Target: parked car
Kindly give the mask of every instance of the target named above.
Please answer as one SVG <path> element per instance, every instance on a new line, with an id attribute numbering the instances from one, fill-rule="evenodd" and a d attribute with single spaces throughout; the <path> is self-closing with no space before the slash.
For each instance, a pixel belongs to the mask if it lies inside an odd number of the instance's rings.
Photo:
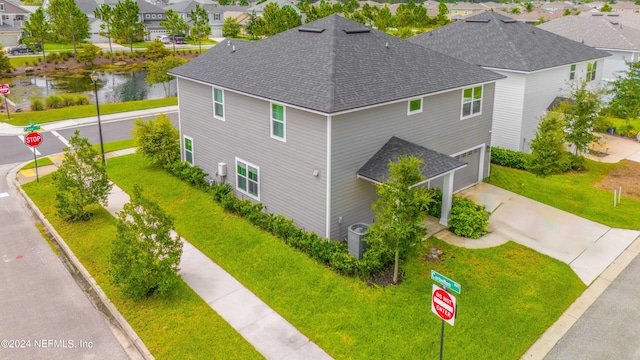
<path id="1" fill-rule="evenodd" d="M 37 53 L 42 51 L 42 48 L 40 43 L 35 43 L 31 45 L 31 47 L 26 44 L 20 44 L 17 46 L 9 49 L 8 52 L 12 55 L 26 54 L 30 54 Z"/>
<path id="2" fill-rule="evenodd" d="M 170 36 L 166 35 L 163 35 L 159 37 L 160 41 L 165 44 L 167 44 L 171 42 L 171 40 Z"/>
<path id="3" fill-rule="evenodd" d="M 171 41 L 176 44 L 185 44 L 185 38 L 184 36 L 176 35 L 172 35 L 171 37 Z"/>

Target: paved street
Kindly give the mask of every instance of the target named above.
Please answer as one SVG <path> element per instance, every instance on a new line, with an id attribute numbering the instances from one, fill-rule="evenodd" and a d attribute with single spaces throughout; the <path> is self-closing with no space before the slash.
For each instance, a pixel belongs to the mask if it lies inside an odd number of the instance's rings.
<path id="1" fill-rule="evenodd" d="M 2 165 L 0 169 L 0 321 L 0 359 L 130 359 L 114 333 L 115 329 L 89 299 L 41 235 L 20 196 L 7 182 L 7 173 L 14 165 Z M 120 339 L 124 337 L 116 331 Z"/>

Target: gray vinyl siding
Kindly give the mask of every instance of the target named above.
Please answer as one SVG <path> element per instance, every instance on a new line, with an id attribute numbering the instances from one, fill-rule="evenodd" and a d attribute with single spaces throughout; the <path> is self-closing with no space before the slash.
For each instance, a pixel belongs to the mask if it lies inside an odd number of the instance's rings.
<path id="1" fill-rule="evenodd" d="M 331 157 L 332 171 L 331 192 L 331 239 L 341 239 L 346 236 L 348 226 L 357 222 L 371 223 L 374 219 L 374 214 L 371 210 L 371 204 L 376 200 L 375 187 L 371 182 L 356 177 L 356 173 L 393 135 L 397 137 L 449 155 L 455 154 L 483 144 L 489 145 L 495 83 L 484 85 L 482 114 L 461 121 L 462 89 L 423 98 L 423 113 L 407 115 L 407 101 L 336 116 L 332 120 Z M 487 150 L 483 165 L 484 175 L 488 174 L 489 158 Z M 338 224 L 341 217 L 342 223 Z"/>
<path id="2" fill-rule="evenodd" d="M 270 137 L 270 102 L 224 90 L 224 121 L 213 118 L 212 87 L 179 78 L 181 134 L 194 138 L 194 162 L 211 175 L 216 175 L 218 162 L 227 163 L 227 182 L 236 188 L 236 157 L 259 167 L 259 198 L 269 211 L 294 219 L 296 225 L 325 237 L 326 199 L 326 143 L 327 117 L 286 107 L 286 143 Z M 235 195 L 242 199 L 250 197 L 236 190 Z M 319 170 L 319 177 L 313 177 L 314 170 Z"/>

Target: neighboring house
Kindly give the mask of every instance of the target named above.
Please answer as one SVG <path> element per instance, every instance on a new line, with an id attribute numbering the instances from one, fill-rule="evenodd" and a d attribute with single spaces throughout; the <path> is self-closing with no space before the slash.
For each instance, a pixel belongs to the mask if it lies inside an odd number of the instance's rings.
<path id="1" fill-rule="evenodd" d="M 468 17 L 475 14 L 489 10 L 490 8 L 481 3 L 472 3 L 462 2 L 460 3 L 454 3 L 456 4 L 446 3 L 449 10 L 449 14 L 448 15 L 449 19 L 456 20 Z"/>
<path id="2" fill-rule="evenodd" d="M 280 8 L 283 8 L 284 6 L 288 6 L 295 10 L 296 13 L 302 16 L 304 15 L 296 5 L 298 1 L 290 0 L 268 0 L 250 7 L 246 9 L 247 14 L 255 13 L 256 16 L 261 17 L 263 16 L 265 6 L 273 2 L 277 3 Z M 302 20 L 304 24 L 304 16 Z"/>
<path id="3" fill-rule="evenodd" d="M 567 95 L 567 90 L 570 80 L 587 79 L 597 85 L 602 77 L 603 59 L 610 54 L 518 21 L 494 12 L 489 11 L 407 39 L 425 47 L 481 66 L 508 77 L 496 83 L 496 91 L 491 145 L 518 151 L 530 152 L 529 144 L 535 135 L 540 117 L 544 115 L 548 107 L 557 96 Z"/>
<path id="4" fill-rule="evenodd" d="M 528 12 L 524 10 L 519 14 L 514 14 L 510 12 L 501 12 L 501 14 L 513 19 L 529 24 L 535 24 L 541 21 L 546 22 L 563 16 L 562 11 L 556 11 L 554 12 L 542 9 L 543 8 L 535 8 L 532 12 Z"/>
<path id="5" fill-rule="evenodd" d="M 221 6 L 216 4 L 212 5 L 204 5 L 194 0 L 190 0 L 170 5 L 165 7 L 165 11 L 171 9 L 179 13 L 189 24 L 191 21 L 189 15 L 192 10 L 195 10 L 197 4 L 198 5 L 206 10 L 208 14 L 212 37 L 219 37 L 223 36 L 222 32 L 223 28 L 224 20 L 229 17 L 238 18 L 243 18 L 245 13 L 249 8 L 248 6 Z"/>
<path id="6" fill-rule="evenodd" d="M 619 21 L 617 14 L 609 14 L 597 13 L 590 16 L 569 16 L 561 18 L 539 25 L 540 28 L 607 52 L 613 55 L 604 59 L 602 79 L 606 81 L 613 81 L 620 73 L 628 70 L 627 62 L 635 62 L 639 60 L 640 46 L 640 30 L 622 25 Z"/>
<path id="7" fill-rule="evenodd" d="M 564 1 L 566 2 L 551 2 L 543 4 L 540 7 L 543 9 L 550 11 L 556 11 L 560 10 L 561 11 L 569 10 L 573 9 L 574 5 L 572 2 Z"/>
<path id="8" fill-rule="evenodd" d="M 165 10 L 159 6 L 150 3 L 143 0 L 136 0 L 140 10 L 139 11 L 140 20 L 144 23 L 146 30 L 144 40 L 151 41 L 163 35 L 167 35 L 167 31 L 159 24 L 166 19 Z"/>
<path id="9" fill-rule="evenodd" d="M 24 26 L 24 21 L 28 19 L 30 12 L 19 3 L 6 0 L 0 0 L 0 14 L 2 14 L 0 18 L 0 44 L 3 46 L 14 46 L 18 44 L 22 36 L 22 29 Z"/>
<path id="10" fill-rule="evenodd" d="M 609 4 L 612 8 L 612 12 L 617 13 L 640 13 L 640 5 L 636 4 L 635 2 L 627 1 L 618 1 L 614 4 Z"/>
<path id="11" fill-rule="evenodd" d="M 296 225 L 330 239 L 344 239 L 350 225 L 360 222 L 371 223 L 375 218 L 370 206 L 377 198 L 373 183 L 384 181 L 388 173 L 388 163 L 401 155 L 416 155 L 426 160 L 423 172 L 429 181 L 422 185 L 442 187 L 444 194 L 442 222 L 447 223 L 453 192 L 478 182 L 488 175 L 490 138 L 495 82 L 503 76 L 354 22 L 336 14 L 256 42 L 226 40 L 185 65 L 169 71 L 178 80 L 179 118 L 182 159 L 201 167 L 217 181 L 229 183 L 238 197 L 263 203 L 267 211 L 281 214 L 295 220 Z"/>

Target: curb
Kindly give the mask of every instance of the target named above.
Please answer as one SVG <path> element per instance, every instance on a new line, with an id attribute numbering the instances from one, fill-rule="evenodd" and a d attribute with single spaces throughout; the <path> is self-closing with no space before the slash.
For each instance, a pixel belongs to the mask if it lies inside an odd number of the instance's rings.
<path id="1" fill-rule="evenodd" d="M 44 226 L 46 226 L 67 258 L 89 284 L 94 292 L 98 295 L 102 303 L 118 324 L 120 328 L 125 334 L 139 355 L 146 360 L 153 360 L 155 359 L 141 339 L 108 298 L 94 279 L 78 259 L 63 239 L 49 222 L 44 215 L 23 190 L 16 178 L 17 168 L 25 164 L 20 164 L 9 173 L 16 188 L 22 196 L 31 210 L 36 214 Z M 131 357 L 127 348 L 123 346 L 126 353 Z"/>
<path id="2" fill-rule="evenodd" d="M 520 358 L 521 360 L 544 359 L 560 340 L 618 276 L 640 253 L 640 235 L 599 275 L 583 293 L 580 297 L 577 298 L 552 326 L 547 329 L 542 335 Z"/>

